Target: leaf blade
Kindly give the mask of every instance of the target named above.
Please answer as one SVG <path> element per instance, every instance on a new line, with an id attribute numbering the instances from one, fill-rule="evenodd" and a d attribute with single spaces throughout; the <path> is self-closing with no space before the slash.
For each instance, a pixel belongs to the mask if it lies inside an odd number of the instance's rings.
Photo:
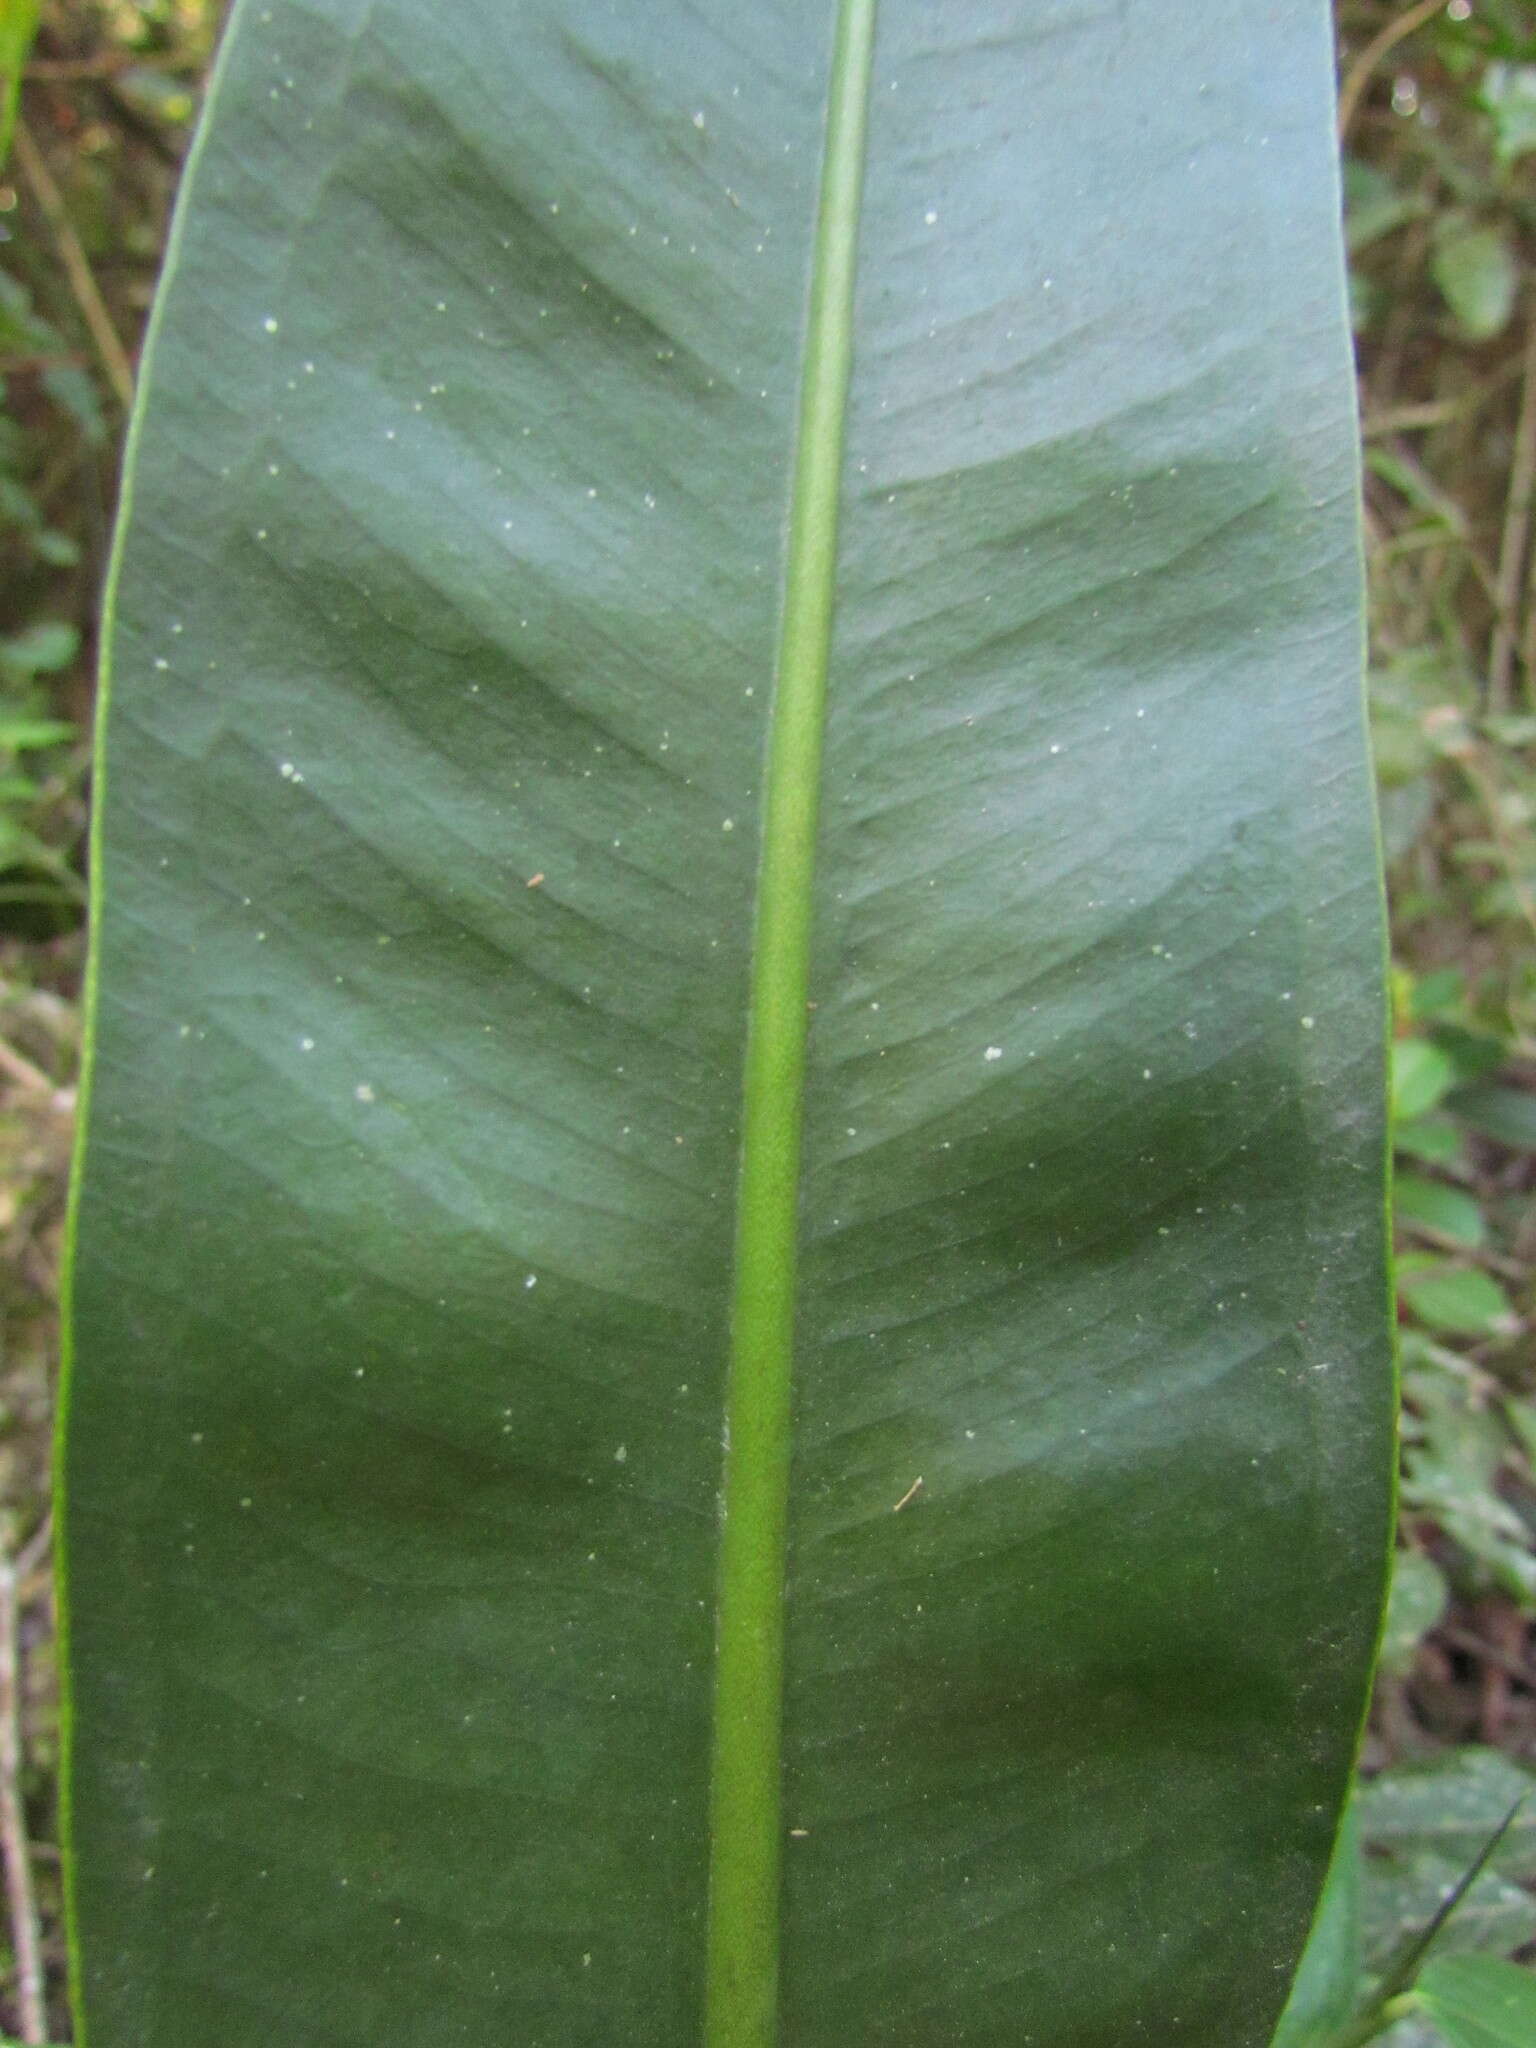
<path id="1" fill-rule="evenodd" d="M 98 1077 L 82 1202 L 71 1514 L 77 1685 L 96 1742 L 77 1751 L 88 2010 L 130 2038 L 414 2041 L 427 2024 L 579 2040 L 690 2038 L 701 1998 L 714 1523 L 758 771 L 795 393 L 826 58 L 823 9 L 623 22 L 579 6 L 534 24 L 515 62 L 385 8 L 245 9 L 170 295 L 123 555 Z M 1330 205 L 1321 18 L 1197 92 L 1210 18 L 1191 18 L 1166 56 L 1146 17 L 1126 75 L 1175 154 L 1124 126 L 1099 194 L 1147 185 L 1137 231 L 1074 247 L 1072 146 L 1109 74 L 1104 23 L 986 39 L 894 6 L 882 13 L 882 87 L 849 456 L 818 917 L 790 1610 L 786 2035 L 809 2045 L 922 2017 L 931 2038 L 1015 2039 L 1020 2019 L 1118 2044 L 1137 1984 L 1170 2038 L 1258 2039 L 1278 1949 L 1299 1943 L 1357 1708 L 1376 1580 L 1350 1528 L 1383 1518 L 1387 1476 L 1371 992 L 1356 962 L 1379 936 L 1359 749 L 1347 401 L 1335 250 L 1268 211 L 1264 121 L 1298 137 L 1319 223 Z M 1325 1614 L 1337 1655 L 1306 1660 L 1311 1763 L 1271 1771 L 1244 1817 L 1221 1791 L 1292 1709 L 1292 1657 Z M 1248 284 L 1289 279 L 1280 359 L 1249 324 L 1204 341 L 1212 239 Z M 1211 1497 L 1219 1470 L 1296 1541 L 1262 1585 L 1278 1638 L 1253 1646 L 1248 1517 Z M 1218 1899 L 1233 1863 L 1249 1914 L 1246 1957 L 1217 1953 L 1189 1899 Z M 1115 303 L 1184 308 L 1156 352 L 1111 345 Z M 1113 1966 L 1081 1968 L 1106 1913 L 1157 1938 Z M 1067 121 L 1048 147 L 1024 103 L 1046 60 Z M 1148 1817 L 1170 1782 L 1193 1792 L 1185 1840 L 1161 1843 Z M 1294 525 L 1323 498 L 1306 573 L 1316 613 L 1294 604 Z M 1071 827 L 1105 786 L 1126 796 L 1078 857 Z M 985 132 L 944 154 L 957 94 L 988 109 Z M 917 314 L 924 286 L 964 315 L 936 347 Z M 1327 460 L 1290 436 L 1301 369 Z M 905 608 L 889 565 L 915 562 L 937 598 Z M 1354 769 L 1335 784 L 1303 765 L 1342 745 Z M 1142 1852 L 1134 1881 L 1113 1850 L 1131 1815 Z M 905 1856 L 927 1925 L 889 1882 Z M 195 1958 L 173 1936 L 219 1906 Z M 743 70 L 769 104 L 733 113 Z"/>
<path id="2" fill-rule="evenodd" d="M 1453 2048 L 1517 2048 L 1529 2041 L 1536 2022 L 1536 1981 L 1529 1971 L 1503 1959 L 1477 1956 L 1436 1957 L 1424 1969 L 1417 1988 L 1421 2004 L 1445 2034 Z"/>
<path id="3" fill-rule="evenodd" d="M 1352 1807 L 1346 1807 L 1318 1910 L 1271 2048 L 1311 2048 L 1342 2030 L 1354 2014 L 1362 1970 L 1359 1833 Z"/>

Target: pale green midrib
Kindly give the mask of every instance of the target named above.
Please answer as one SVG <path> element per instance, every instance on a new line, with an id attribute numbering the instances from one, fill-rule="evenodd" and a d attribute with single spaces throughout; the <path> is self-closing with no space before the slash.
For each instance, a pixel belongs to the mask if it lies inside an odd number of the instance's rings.
<path id="1" fill-rule="evenodd" d="M 876 0 L 841 0 L 834 47 L 792 487 L 784 594 L 766 775 L 746 1064 L 724 1467 L 724 1507 L 718 1600 L 705 2048 L 772 2048 L 776 2040 L 782 1823 L 780 1807 L 783 1633 L 797 1225 L 814 867 L 826 681 L 833 618 L 838 507 L 852 348 L 853 296 Z"/>

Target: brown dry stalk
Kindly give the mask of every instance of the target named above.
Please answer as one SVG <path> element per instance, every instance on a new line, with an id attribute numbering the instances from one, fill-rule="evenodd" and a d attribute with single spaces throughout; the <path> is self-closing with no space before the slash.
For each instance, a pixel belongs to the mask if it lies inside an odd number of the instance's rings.
<path id="1" fill-rule="evenodd" d="M 1520 401 L 1495 588 L 1495 621 L 1489 663 L 1487 701 L 1489 710 L 1501 713 L 1509 708 L 1521 613 L 1521 595 L 1528 549 L 1533 495 L 1536 491 L 1536 314 L 1528 316 Z M 1526 674 L 1527 701 L 1533 696 L 1533 678 Z"/>
<path id="2" fill-rule="evenodd" d="M 84 250 L 70 220 L 64 199 L 25 123 L 18 120 L 13 139 L 16 156 L 28 184 L 53 233 L 62 266 L 83 319 L 97 351 L 105 375 L 125 413 L 132 405 L 134 382 L 132 366 L 98 288 Z"/>
<path id="3" fill-rule="evenodd" d="M 41 1563 L 49 1542 L 49 1526 L 46 1521 L 16 1558 L 0 1558 L 0 1851 L 3 1855 L 12 1949 L 15 1960 L 17 2012 L 20 2040 L 29 2048 L 48 2042 L 46 1986 L 39 1919 L 21 1783 L 24 1755 L 21 1699 L 20 1614 L 24 1588 Z"/>
<path id="4" fill-rule="evenodd" d="M 1338 127 L 1341 138 L 1347 132 L 1359 103 L 1377 66 L 1390 51 L 1428 21 L 1443 8 L 1446 0 L 1419 0 L 1419 4 L 1387 24 L 1366 46 L 1344 76 L 1339 92 Z"/>

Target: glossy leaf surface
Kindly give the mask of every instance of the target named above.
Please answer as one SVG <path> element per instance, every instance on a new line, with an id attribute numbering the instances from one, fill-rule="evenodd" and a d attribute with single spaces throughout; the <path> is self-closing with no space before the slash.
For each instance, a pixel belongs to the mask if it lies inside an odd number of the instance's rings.
<path id="1" fill-rule="evenodd" d="M 1353 423 L 1337 233 L 1325 6 L 883 0 L 876 23 L 861 204 L 842 189 L 857 278 L 843 315 L 815 229 L 836 27 L 829 4 L 239 0 L 179 219 L 136 431 L 112 612 L 92 1085 L 78 1204 L 67 1479 L 75 1910 L 87 2048 L 683 2046 L 703 2038 L 712 1768 L 742 1769 L 783 1864 L 780 1916 L 749 1931 L 779 1982 L 776 2020 L 725 1984 L 709 2048 L 1258 2045 L 1270 2034 L 1313 1907 L 1346 1777 L 1380 1600 L 1390 1460 L 1381 1171 L 1380 922 L 1362 738 Z M 798 564 L 833 600 L 818 831 L 798 880 L 812 933 L 806 1078 L 765 1121 L 770 1141 L 800 1118 L 797 1308 L 785 1545 L 755 1559 L 786 1624 L 783 1710 L 763 1742 L 714 1708 L 713 1671 L 743 1078 L 781 593 Z M 808 369 L 852 350 L 832 528 L 809 514 L 795 422 Z"/>

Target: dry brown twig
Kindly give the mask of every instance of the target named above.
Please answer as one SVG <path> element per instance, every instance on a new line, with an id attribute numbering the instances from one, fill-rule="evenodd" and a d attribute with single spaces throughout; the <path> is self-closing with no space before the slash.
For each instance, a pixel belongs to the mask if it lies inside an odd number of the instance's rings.
<path id="1" fill-rule="evenodd" d="M 41 1936 L 21 1782 L 24 1758 L 21 1694 L 20 1614 L 25 1588 L 42 1563 L 50 1541 L 50 1522 L 46 1519 L 17 1556 L 0 1558 L 0 1850 L 3 1856 L 12 1948 L 16 1967 L 17 2021 L 21 2042 L 32 2048 L 48 2040 L 46 1985 Z"/>
<path id="2" fill-rule="evenodd" d="M 1418 4 L 1387 24 L 1367 45 L 1350 66 L 1340 86 L 1338 109 L 1338 128 L 1341 138 L 1346 134 L 1363 95 L 1377 67 L 1386 55 L 1444 8 L 1447 0 L 1420 0 Z"/>
<path id="3" fill-rule="evenodd" d="M 1496 577 L 1495 620 L 1489 663 L 1487 699 L 1489 709 L 1496 712 L 1508 710 L 1519 634 L 1522 590 L 1528 549 L 1533 495 L 1536 491 L 1536 317 L 1528 317 L 1520 404 Z M 1527 697 L 1532 692 L 1532 678 L 1526 674 Z"/>
<path id="4" fill-rule="evenodd" d="M 17 121 L 12 142 L 20 168 L 53 234 L 63 268 L 110 385 L 125 413 L 131 407 L 134 387 L 133 369 L 91 271 L 88 259 L 71 222 L 63 196 L 25 122 Z"/>
<path id="5" fill-rule="evenodd" d="M 0 1072 L 27 1093 L 51 1098 L 57 1093 L 57 1085 L 51 1078 L 0 1035 Z"/>
<path id="6" fill-rule="evenodd" d="M 203 67 L 197 60 L 162 55 L 153 57 L 135 49 L 103 51 L 88 57 L 60 59 L 32 59 L 25 65 L 25 78 L 52 82 L 70 82 L 112 78 L 126 71 L 161 73 L 173 76 L 200 77 Z"/>

